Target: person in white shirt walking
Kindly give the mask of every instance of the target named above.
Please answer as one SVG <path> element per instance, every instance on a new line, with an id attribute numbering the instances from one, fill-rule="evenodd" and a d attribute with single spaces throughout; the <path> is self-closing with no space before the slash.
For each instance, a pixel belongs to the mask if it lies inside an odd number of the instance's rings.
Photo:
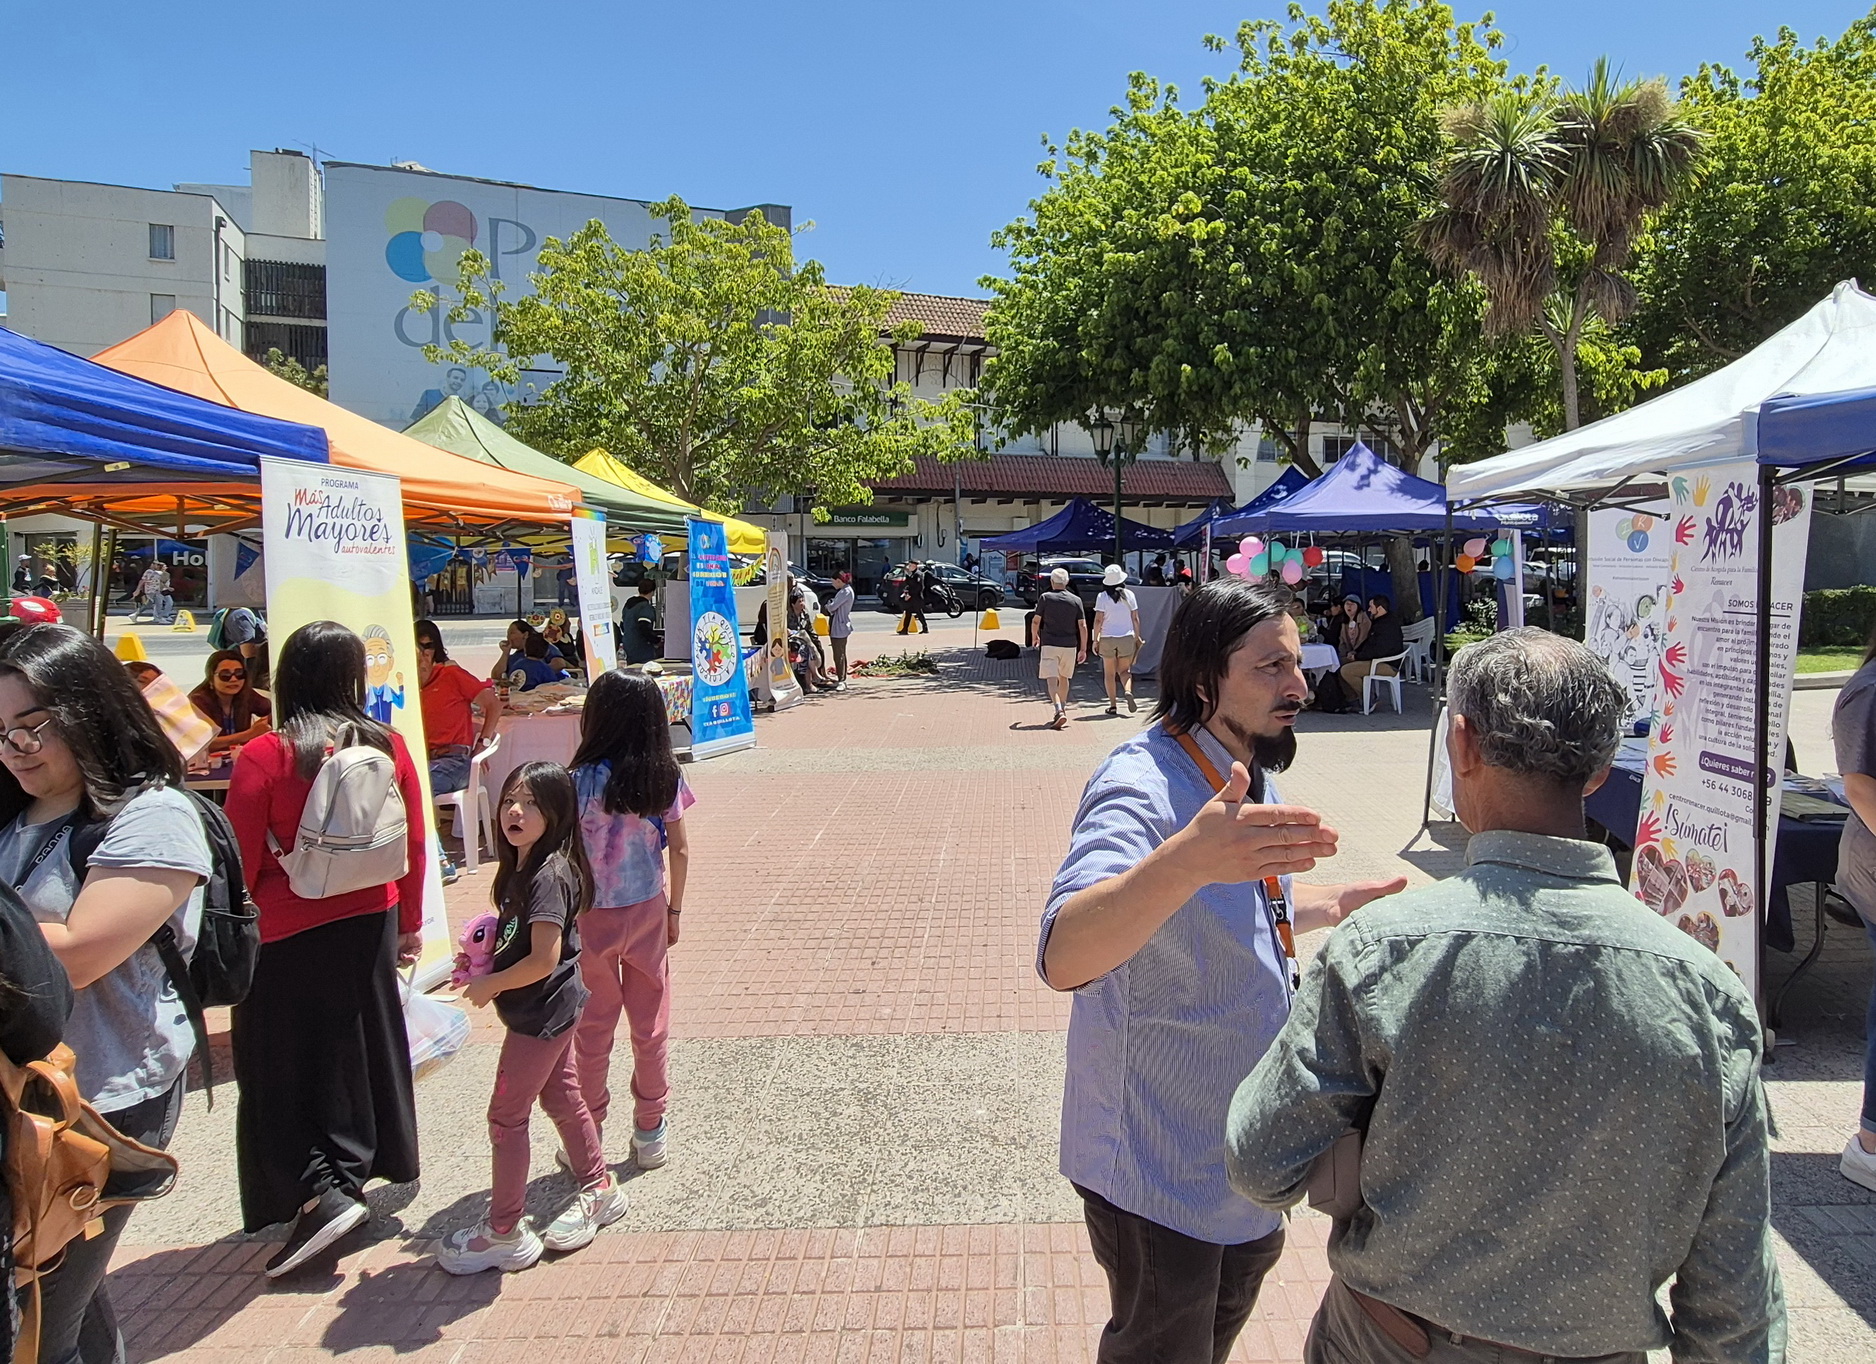
<path id="1" fill-rule="evenodd" d="M 1141 639 L 1137 598 L 1125 585 L 1127 572 L 1119 565 L 1109 565 L 1103 574 L 1103 591 L 1096 597 L 1094 606 L 1098 653 L 1103 662 L 1104 681 L 1108 700 L 1107 715 L 1118 715 L 1119 693 L 1124 691 L 1128 712 L 1137 712 L 1131 675 L 1132 662 L 1139 650 Z"/>

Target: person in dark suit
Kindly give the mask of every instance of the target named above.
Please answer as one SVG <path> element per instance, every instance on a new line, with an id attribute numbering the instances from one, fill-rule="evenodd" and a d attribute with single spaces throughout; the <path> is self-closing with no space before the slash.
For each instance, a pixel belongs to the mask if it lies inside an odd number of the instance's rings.
<path id="1" fill-rule="evenodd" d="M 925 613 L 929 601 L 931 578 L 929 571 L 915 561 L 906 566 L 904 582 L 904 612 L 896 633 L 902 635 L 910 633 L 912 622 L 916 619 L 922 632 L 930 632 Z"/>

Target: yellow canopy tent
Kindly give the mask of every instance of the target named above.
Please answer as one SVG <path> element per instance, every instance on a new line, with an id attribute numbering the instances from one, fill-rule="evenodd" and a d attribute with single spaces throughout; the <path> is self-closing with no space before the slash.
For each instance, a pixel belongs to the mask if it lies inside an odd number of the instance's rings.
<path id="1" fill-rule="evenodd" d="M 516 522 L 550 525 L 567 521 L 581 494 L 569 484 L 526 475 L 457 455 L 392 431 L 278 377 L 238 352 L 187 310 L 178 309 L 158 323 L 93 357 L 98 364 L 229 407 L 319 427 L 327 431 L 332 465 L 398 475 L 410 524 L 437 528 L 496 527 Z"/>
<path id="2" fill-rule="evenodd" d="M 706 511 L 645 479 L 603 449 L 595 449 L 573 463 L 574 469 L 601 479 L 639 495 L 693 512 L 708 520 L 725 524 L 727 548 L 730 553 L 744 555 L 761 555 L 767 548 L 767 535 L 763 528 L 742 520 Z"/>

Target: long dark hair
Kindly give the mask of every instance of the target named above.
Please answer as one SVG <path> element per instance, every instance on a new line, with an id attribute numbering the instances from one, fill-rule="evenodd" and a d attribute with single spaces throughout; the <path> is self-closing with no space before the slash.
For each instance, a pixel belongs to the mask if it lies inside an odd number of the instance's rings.
<path id="1" fill-rule="evenodd" d="M 347 627 L 332 621 L 316 621 L 296 629 L 283 644 L 275 680 L 275 729 L 293 753 L 299 776 L 311 779 L 331 747 L 369 746 L 392 753 L 391 730 L 365 714 L 365 655 L 363 639 Z"/>
<path id="2" fill-rule="evenodd" d="M 215 673 L 223 664 L 232 663 L 240 666 L 244 674 L 243 689 L 234 696 L 230 716 L 237 730 L 247 729 L 260 709 L 260 700 L 255 689 L 254 670 L 239 650 L 225 649 L 211 653 L 206 664 L 204 681 L 189 693 L 189 699 L 201 713 L 219 723 L 222 715 L 221 695 L 214 688 Z"/>
<path id="3" fill-rule="evenodd" d="M 614 668 L 591 681 L 582 713 L 582 738 L 571 767 L 610 763 L 610 772 L 601 803 L 606 813 L 630 813 L 646 818 L 665 813 L 677 798 L 680 779 L 679 766 L 671 745 L 663 694 L 652 678 Z"/>
<path id="4" fill-rule="evenodd" d="M 509 903 L 509 889 L 517 890 L 516 901 L 525 904 L 527 889 L 547 859 L 557 853 L 565 857 L 576 878 L 578 894 L 575 915 L 590 907 L 595 895 L 594 881 L 581 836 L 578 798 L 569 771 L 557 763 L 536 761 L 519 766 L 504 783 L 497 805 L 498 823 L 501 809 L 517 786 L 526 786 L 547 825 L 540 839 L 532 846 L 526 863 L 519 862 L 518 850 L 504 836 L 497 839 L 497 867 L 492 886 L 492 898 L 499 909 Z"/>
<path id="5" fill-rule="evenodd" d="M 84 784 L 83 802 L 91 819 L 114 814 L 131 797 L 150 785 L 183 785 L 184 760 L 163 731 L 134 680 L 108 648 L 87 634 L 64 624 L 36 624 L 17 631 L 0 644 L 0 671 L 21 677 L 50 716 L 58 734 L 72 752 Z M 0 826 L 9 822 L 33 802 L 12 773 L 0 765 Z"/>
<path id="6" fill-rule="evenodd" d="M 1262 578 L 1255 582 L 1227 576 L 1199 586 L 1176 606 L 1163 647 L 1160 665 L 1160 695 L 1153 715 L 1172 734 L 1191 732 L 1209 722 L 1216 708 L 1220 683 L 1228 668 L 1230 657 L 1249 631 L 1264 621 L 1286 616 L 1290 590 Z"/>
<path id="7" fill-rule="evenodd" d="M 426 637 L 433 642 L 432 657 L 433 663 L 439 665 L 451 661 L 445 647 L 442 635 L 435 622 L 429 619 L 417 619 L 414 624 L 415 642 L 421 654 L 421 647 Z"/>

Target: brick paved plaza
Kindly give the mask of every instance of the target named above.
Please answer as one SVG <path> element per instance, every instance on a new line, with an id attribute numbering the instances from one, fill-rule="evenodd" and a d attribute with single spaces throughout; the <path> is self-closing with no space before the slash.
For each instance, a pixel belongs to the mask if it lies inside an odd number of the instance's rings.
<path id="1" fill-rule="evenodd" d="M 686 769 L 698 795 L 684 941 L 675 950 L 670 1164 L 642 1175 L 625 1160 L 624 1131 L 608 1136 L 633 1208 L 589 1248 L 518 1274 L 451 1279 L 428 1263 L 433 1240 L 481 1213 L 489 1179 L 484 1113 L 500 1033 L 484 1016 L 465 1055 L 418 1087 L 425 1174 L 420 1186 L 373 1190 L 374 1218 L 337 1263 L 270 1284 L 259 1271 L 273 1244 L 237 1234 L 231 1083 L 211 1111 L 192 1093 L 176 1144 L 185 1164 L 181 1188 L 133 1218 L 111 1282 L 137 1360 L 401 1359 L 446 1361 L 1089 1360 L 1107 1306 L 1071 1191 L 1054 1171 L 1066 1003 L 1033 973 L 1036 921 L 1084 780 L 1101 755 L 1147 716 L 1105 718 L 1084 669 L 1076 724 L 1049 732 L 1030 658 L 1004 665 L 972 653 L 968 620 L 931 636 L 938 677 L 871 681 L 757 723 L 760 747 Z M 1836 1158 L 1856 1113 L 1869 956 L 1857 933 L 1833 926 L 1821 966 L 1787 1003 L 1786 1038 L 1769 1076 L 1776 1121 L 1775 1214 L 1799 1362 L 1876 1359 L 1876 1199 L 1836 1175 Z M 1304 717 L 1300 763 L 1283 782 L 1285 798 L 1317 807 L 1343 834 L 1334 880 L 1406 873 L 1417 885 L 1460 864 L 1461 836 L 1449 825 L 1417 838 L 1427 739 L 1424 695 L 1411 688 L 1408 716 Z M 1293 1361 L 1327 1275 L 1324 1219 L 1304 1214 L 1233 1359 Z M 552 1168 L 553 1129 L 537 1113 L 531 1208 L 550 1211 L 570 1190 Z M 1831 691 L 1796 697 L 1797 751 L 1822 763 Z M 488 871 L 450 888 L 457 921 L 485 907 Z M 874 617 L 855 640 L 856 658 L 900 649 Z M 1808 892 L 1795 895 L 1801 951 L 1810 945 Z M 1795 960 L 1772 955 L 1774 986 Z"/>

